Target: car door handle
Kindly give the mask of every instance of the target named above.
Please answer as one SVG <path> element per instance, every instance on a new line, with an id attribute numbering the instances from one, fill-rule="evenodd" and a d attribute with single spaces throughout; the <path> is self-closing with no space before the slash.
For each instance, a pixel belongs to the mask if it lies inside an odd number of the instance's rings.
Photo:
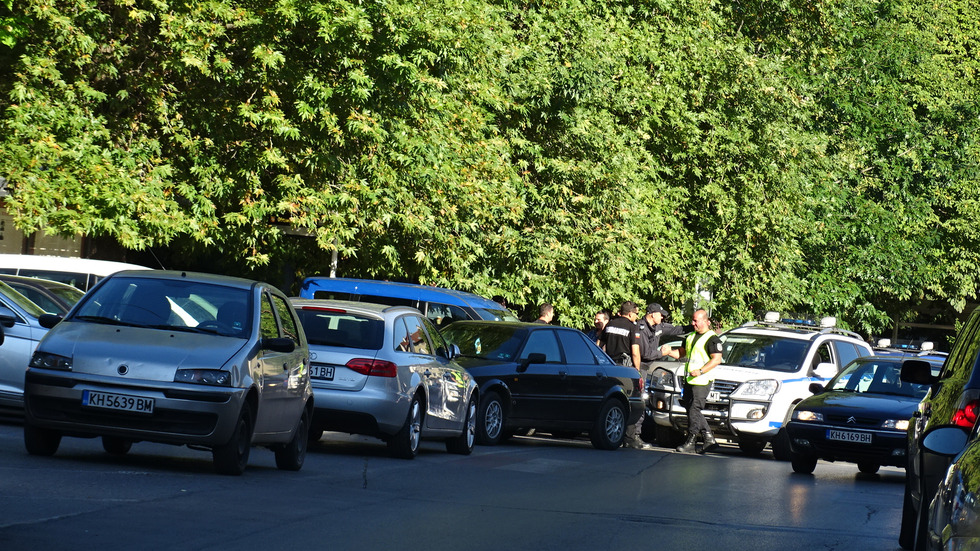
<path id="1" fill-rule="evenodd" d="M 600 371 L 598 371 L 596 372 L 596 376 L 599 380 L 600 379 L 604 378 L 604 373 Z"/>
<path id="2" fill-rule="evenodd" d="M 424 376 L 429 377 L 431 376 L 431 370 L 427 369 L 423 372 L 423 374 Z"/>
<path id="3" fill-rule="evenodd" d="M 567 372 L 565 371 L 559 371 L 559 375 L 561 379 L 565 379 L 567 376 Z"/>

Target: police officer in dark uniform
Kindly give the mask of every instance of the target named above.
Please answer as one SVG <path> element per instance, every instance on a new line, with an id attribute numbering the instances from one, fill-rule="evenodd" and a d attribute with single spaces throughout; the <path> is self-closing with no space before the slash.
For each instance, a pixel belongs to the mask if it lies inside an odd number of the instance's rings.
<path id="1" fill-rule="evenodd" d="M 641 347 L 642 337 L 638 330 L 636 322 L 638 314 L 638 306 L 630 300 L 622 303 L 618 316 L 607 324 L 600 339 L 600 345 L 614 361 L 622 365 L 639 369 L 641 365 Z M 629 425 L 622 445 L 638 449 L 648 449 L 653 447 L 641 440 L 636 432 L 636 425 Z M 639 380 L 644 380 L 641 374 Z"/>

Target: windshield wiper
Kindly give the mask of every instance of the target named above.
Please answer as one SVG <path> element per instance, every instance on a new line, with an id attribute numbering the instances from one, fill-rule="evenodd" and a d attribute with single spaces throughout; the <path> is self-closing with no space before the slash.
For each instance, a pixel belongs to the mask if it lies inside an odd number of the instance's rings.
<path id="1" fill-rule="evenodd" d="M 112 325 L 117 325 L 128 326 L 132 324 L 123 322 L 114 318 L 90 315 L 81 315 L 79 316 L 75 316 L 71 319 L 82 321 Z"/>

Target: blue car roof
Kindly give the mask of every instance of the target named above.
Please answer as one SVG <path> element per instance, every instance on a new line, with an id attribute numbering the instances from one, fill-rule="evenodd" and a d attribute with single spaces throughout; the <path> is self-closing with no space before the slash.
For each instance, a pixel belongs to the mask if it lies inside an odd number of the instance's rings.
<path id="1" fill-rule="evenodd" d="M 493 301 L 474 293 L 439 287 L 407 283 L 371 280 L 346 278 L 308 277 L 303 281 L 299 295 L 304 298 L 314 298 L 315 291 L 328 291 L 362 295 L 385 296 L 395 298 L 416 300 L 477 308 L 500 310 L 502 306 Z"/>

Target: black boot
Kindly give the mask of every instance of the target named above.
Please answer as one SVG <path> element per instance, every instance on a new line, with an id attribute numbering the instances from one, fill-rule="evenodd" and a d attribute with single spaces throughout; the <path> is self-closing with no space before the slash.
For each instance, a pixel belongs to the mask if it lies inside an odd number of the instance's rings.
<path id="1" fill-rule="evenodd" d="M 676 451 L 686 453 L 694 453 L 696 450 L 696 446 L 697 434 L 693 432 L 689 432 L 686 442 L 682 445 L 676 448 Z"/>
<path id="2" fill-rule="evenodd" d="M 701 454 L 715 448 L 718 444 L 710 430 L 702 431 L 702 437 L 704 442 Z"/>

